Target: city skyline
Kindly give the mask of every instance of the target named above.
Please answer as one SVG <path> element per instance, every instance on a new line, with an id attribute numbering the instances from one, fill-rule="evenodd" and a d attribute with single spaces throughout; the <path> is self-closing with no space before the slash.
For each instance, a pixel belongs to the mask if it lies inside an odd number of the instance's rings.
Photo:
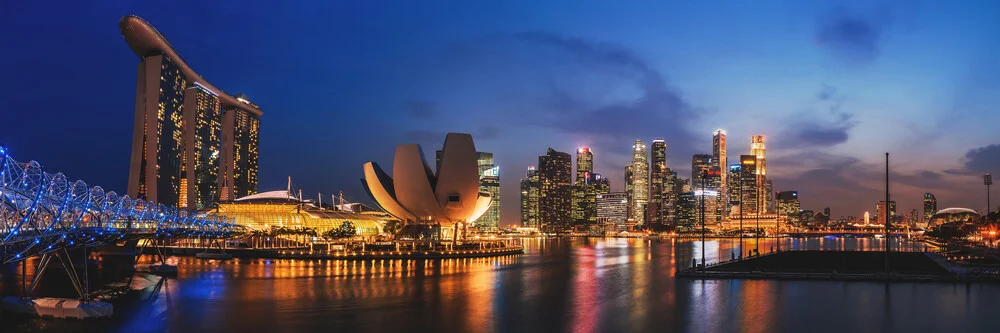
<path id="1" fill-rule="evenodd" d="M 126 189 L 135 95 L 135 55 L 127 49 L 115 25 L 120 16 L 137 14 L 153 22 L 191 66 L 229 91 L 244 91 L 270 111 L 261 128 L 260 191 L 282 189 L 287 176 L 302 180 L 305 193 L 343 191 L 354 199 L 366 198 L 357 181 L 363 160 L 389 160 L 395 144 L 410 141 L 434 148 L 442 132 L 471 132 L 483 150 L 493 152 L 501 169 L 502 225 L 518 222 L 517 181 L 546 146 L 567 152 L 586 145 L 598 154 L 593 167 L 609 178 L 614 191 L 623 191 L 622 169 L 627 162 L 629 142 L 666 136 L 666 164 L 682 175 L 690 174 L 685 165 L 692 154 L 711 152 L 711 130 L 727 129 L 729 159 L 749 152 L 742 142 L 753 133 L 767 136 L 774 191 L 799 190 L 804 210 L 832 206 L 833 216 L 859 216 L 880 198 L 881 158 L 885 151 L 892 153 L 892 198 L 901 213 L 921 206 L 924 192 L 935 193 L 940 208 L 965 207 L 981 210 L 986 206 L 980 176 L 1000 162 L 1000 147 L 984 124 L 997 120 L 990 111 L 1000 104 L 993 93 L 1000 68 L 985 60 L 998 49 L 986 38 L 999 29 L 989 16 L 996 4 L 895 5 L 877 6 L 857 2 L 793 4 L 790 12 L 766 10 L 775 4 L 716 6 L 689 3 L 684 9 L 692 19 L 663 20 L 677 11 L 666 5 L 619 8 L 631 20 L 612 20 L 598 34 L 579 17 L 558 24 L 559 10 L 532 8 L 544 23 L 528 24 L 467 3 L 463 20 L 438 27 L 397 28 L 441 16 L 439 4 L 420 4 L 418 10 L 387 11 L 364 3 L 274 10 L 212 4 L 187 19 L 169 6 L 72 4 L 66 10 L 51 12 L 39 4 L 22 3 L 5 6 L 4 30 L 26 32 L 9 38 L 5 62 L 32 64 L 11 69 L 2 101 L 18 121 L 0 123 L 1 140 L 25 159 L 36 159 L 123 193 Z M 70 138 L 103 133 L 100 148 L 84 139 L 52 145 L 53 138 L 31 133 L 18 124 L 44 122 Z M 485 74 L 535 72 L 524 79 L 503 78 L 493 86 L 472 84 L 485 78 L 469 70 L 480 67 Z M 70 87 L 59 96 L 76 104 L 71 109 L 45 102 L 52 92 L 35 88 L 54 83 Z M 384 15 L 391 24 L 350 20 L 346 13 L 363 9 Z M 399 59 L 384 51 L 394 42 L 412 50 L 413 58 Z M 67 46 L 88 50 L 70 68 L 62 52 Z M 700 41 L 679 36 L 672 24 L 684 24 L 705 37 Z M 242 49 L 249 43 L 275 47 L 233 55 L 218 49 Z M 753 14 L 712 27 L 694 21 L 717 22 L 738 12 Z M 844 32 L 851 21 L 868 28 L 858 36 Z M 310 29 L 308 21 L 331 21 L 334 29 Z M 479 21 L 456 35 L 441 32 L 470 22 Z M 338 61 L 314 64 L 312 54 L 325 54 Z M 588 4 L 580 10 L 591 15 L 602 12 L 601 5 Z M 42 14 L 53 18 L 51 27 L 30 19 Z M 606 85 L 592 86 L 586 78 L 608 79 Z M 248 16 L 264 23 L 251 26 L 241 24 Z M 499 90 L 513 94 L 494 104 Z M 547 92 L 543 95 L 513 88 L 525 83 L 528 90 Z M 550 61 L 565 63 L 567 68 L 551 69 Z M 367 124 L 373 114 L 386 122 Z M 551 118 L 579 111 L 577 117 Z M 51 42 L 36 43 L 43 33 Z M 498 4 L 512 10 L 524 5 Z M 369 34 L 351 37 L 359 28 Z M 314 33 L 326 36 L 315 44 Z M 744 37 L 761 42 L 747 45 Z M 345 43 L 352 52 L 338 50 Z"/>

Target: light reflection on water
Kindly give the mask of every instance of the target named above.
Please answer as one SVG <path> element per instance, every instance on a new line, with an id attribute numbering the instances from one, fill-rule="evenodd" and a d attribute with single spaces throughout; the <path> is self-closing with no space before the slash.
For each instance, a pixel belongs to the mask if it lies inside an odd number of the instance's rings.
<path id="1" fill-rule="evenodd" d="M 180 269 L 178 279 L 168 281 L 158 299 L 142 314 L 109 323 L 95 331 L 214 331 L 475 332 L 579 332 L 632 331 L 749 332 L 909 332 L 1000 331 L 990 315 L 1000 309 L 1000 285 L 851 283 L 826 281 L 701 280 L 678 280 L 673 277 L 678 266 L 685 267 L 701 255 L 701 242 L 691 239 L 562 239 L 524 239 L 526 254 L 499 258 L 407 261 L 399 260 L 350 261 L 268 260 L 204 261 L 192 258 L 177 258 Z M 781 249 L 882 249 L 882 239 L 782 239 Z M 729 259 L 739 248 L 739 239 L 706 240 L 705 255 L 710 263 Z M 923 251 L 922 245 L 899 241 L 892 247 Z M 776 243 L 772 240 L 760 240 L 760 253 L 767 253 Z M 744 242 L 743 251 L 755 247 L 753 238 Z"/>

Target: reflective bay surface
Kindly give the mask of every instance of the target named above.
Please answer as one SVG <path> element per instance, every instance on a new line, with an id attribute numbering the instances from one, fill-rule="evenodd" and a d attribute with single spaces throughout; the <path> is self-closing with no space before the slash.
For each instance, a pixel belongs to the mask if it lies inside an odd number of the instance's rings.
<path id="1" fill-rule="evenodd" d="M 165 283 L 157 298 L 148 302 L 134 302 L 132 309 L 113 319 L 93 322 L 23 319 L 4 314 L 0 321 L 1 332 L 41 331 L 194 332 L 330 331 L 345 332 L 638 332 L 643 331 L 714 332 L 1000 332 L 1000 322 L 992 315 L 1000 311 L 1000 284 L 881 283 L 814 281 L 706 280 L 674 279 L 677 267 L 690 267 L 692 257 L 700 259 L 703 248 L 699 240 L 593 239 L 538 239 L 524 239 L 525 255 L 485 259 L 403 261 L 399 260 L 353 262 L 339 261 L 265 260 L 204 261 L 192 258 L 176 258 L 181 274 Z M 782 240 L 781 249 L 882 249 L 885 241 L 870 239 L 812 238 Z M 704 248 L 708 262 L 729 259 L 740 250 L 739 239 L 706 240 Z M 5 295 L 16 294 L 16 270 L 6 269 L 0 287 Z M 743 252 L 758 247 L 763 254 L 778 246 L 774 241 L 749 239 L 743 243 Z M 893 240 L 892 247 L 922 252 L 922 245 Z"/>

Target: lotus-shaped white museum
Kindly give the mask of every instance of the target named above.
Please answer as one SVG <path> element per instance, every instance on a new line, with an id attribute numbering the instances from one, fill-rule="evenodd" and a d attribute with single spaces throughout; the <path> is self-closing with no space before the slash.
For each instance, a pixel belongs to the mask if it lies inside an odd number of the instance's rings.
<path id="1" fill-rule="evenodd" d="M 425 161 L 421 147 L 416 144 L 407 144 L 396 146 L 391 177 L 382 170 L 376 162 L 364 163 L 364 177 L 362 181 L 368 193 L 381 208 L 406 224 L 439 224 L 443 226 L 456 226 L 474 220 L 484 213 L 490 206 L 492 199 L 489 193 L 479 191 L 479 173 L 475 146 L 471 134 L 448 133 L 442 151 L 441 160 L 436 175 Z"/>

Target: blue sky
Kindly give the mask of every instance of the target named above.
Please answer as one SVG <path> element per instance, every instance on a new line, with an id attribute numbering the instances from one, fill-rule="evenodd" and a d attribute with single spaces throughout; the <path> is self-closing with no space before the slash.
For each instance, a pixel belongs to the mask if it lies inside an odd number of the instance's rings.
<path id="1" fill-rule="evenodd" d="M 632 140 L 664 137 L 668 144 L 668 165 L 689 176 L 691 154 L 710 152 L 711 134 L 717 127 L 729 131 L 729 156 L 748 152 L 750 134 L 767 135 L 769 168 L 776 190 L 798 190 L 805 209 L 833 208 L 833 216 L 861 215 L 881 197 L 883 153 L 893 153 L 893 195 L 903 213 L 919 206 L 923 191 L 935 192 L 942 206 L 986 207 L 980 174 L 1000 168 L 1000 140 L 995 132 L 1000 104 L 1000 24 L 995 20 L 1000 4 L 990 1 L 853 1 L 502 1 L 389 1 L 266 3 L 180 1 L 161 5 L 106 2 L 99 4 L 0 2 L 3 79 L 0 83 L 0 138 L 19 159 L 37 159 L 49 168 L 122 193 L 126 186 L 132 124 L 137 60 L 118 32 L 118 18 L 135 13 L 153 24 L 203 77 L 230 93 L 243 92 L 263 108 L 260 160 L 260 190 L 283 188 L 287 175 L 307 193 L 344 191 L 350 198 L 365 199 L 359 182 L 362 164 L 370 159 L 389 166 L 395 144 L 420 142 L 428 152 L 441 147 L 446 132 L 472 132 L 480 150 L 494 152 L 501 167 L 503 223 L 517 222 L 519 178 L 548 146 L 567 152 L 584 145 L 593 147 L 597 171 L 611 178 L 613 188 L 622 189 L 622 172 Z"/>

